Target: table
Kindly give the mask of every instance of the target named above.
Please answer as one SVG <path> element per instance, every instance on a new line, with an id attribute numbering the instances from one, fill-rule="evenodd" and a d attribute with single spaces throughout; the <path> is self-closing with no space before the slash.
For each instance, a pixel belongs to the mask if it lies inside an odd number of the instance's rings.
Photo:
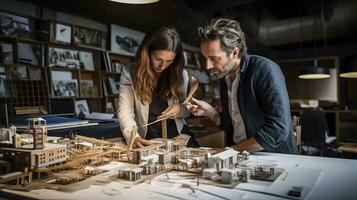
<path id="1" fill-rule="evenodd" d="M 170 172 L 168 180 L 166 175 L 161 175 L 148 182 L 141 183 L 136 185 L 129 184 L 124 181 L 113 181 L 103 184 L 94 184 L 87 188 L 73 192 L 66 192 L 54 190 L 44 189 L 28 192 L 24 192 L 2 189 L 0 191 L 0 195 L 12 199 L 76 199 L 83 199 L 87 200 L 94 199 L 98 199 L 102 200 L 109 199 L 134 199 L 136 200 L 151 199 L 215 199 L 295 199 L 277 195 L 267 194 L 270 192 L 253 192 L 256 188 L 273 187 L 274 183 L 269 186 L 260 185 L 255 187 L 250 183 L 241 183 L 234 189 L 225 188 L 201 183 L 197 186 L 195 179 L 190 179 L 177 172 Z M 310 173 L 320 172 L 315 184 L 311 185 L 311 190 L 304 199 L 312 200 L 319 199 L 341 199 L 345 200 L 357 198 L 357 175 L 356 171 L 357 167 L 357 160 L 318 157 L 280 154 L 266 153 L 256 153 L 250 156 L 253 159 L 258 159 L 275 160 L 279 167 L 285 168 L 293 177 L 291 177 L 295 183 L 301 182 L 308 182 L 315 178 L 309 176 Z M 119 163 L 110 163 L 103 167 L 109 169 Z M 281 179 L 288 180 L 287 176 L 283 174 L 277 179 Z M 285 184 L 281 184 L 277 189 L 283 188 Z M 112 173 L 116 174 L 116 169 Z"/>

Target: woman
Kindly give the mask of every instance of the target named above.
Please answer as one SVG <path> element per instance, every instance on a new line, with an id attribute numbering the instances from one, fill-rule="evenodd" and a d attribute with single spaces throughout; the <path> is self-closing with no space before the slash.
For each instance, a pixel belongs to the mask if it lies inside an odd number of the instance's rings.
<path id="1" fill-rule="evenodd" d="M 134 131 L 134 147 L 143 147 L 151 144 L 150 139 L 161 137 L 161 121 L 152 125 L 143 127 L 143 125 L 161 118 L 168 118 L 167 125 L 168 138 L 172 138 L 181 133 L 187 134 L 191 136 L 188 146 L 198 146 L 198 143 L 194 140 L 190 131 L 183 118 L 190 116 L 185 106 L 180 104 L 187 94 L 189 75 L 183 68 L 183 52 L 180 38 L 176 29 L 172 27 L 165 27 L 155 28 L 146 35 L 138 50 L 136 58 L 136 63 L 125 66 L 123 69 L 120 82 L 120 90 L 118 115 L 120 126 L 124 137 L 128 143 Z"/>

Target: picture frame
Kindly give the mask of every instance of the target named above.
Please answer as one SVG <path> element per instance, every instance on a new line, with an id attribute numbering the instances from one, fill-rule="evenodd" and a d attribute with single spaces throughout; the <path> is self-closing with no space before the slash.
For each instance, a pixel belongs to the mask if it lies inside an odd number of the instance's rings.
<path id="1" fill-rule="evenodd" d="M 52 80 L 53 88 L 53 96 L 56 97 L 74 97 L 78 96 L 78 86 L 76 78 L 71 80 Z"/>
<path id="2" fill-rule="evenodd" d="M 53 30 L 54 34 L 53 42 L 58 42 L 67 44 L 71 44 L 72 40 L 72 27 L 70 25 L 66 25 L 61 23 L 54 23 L 53 26 L 54 26 Z"/>
<path id="3" fill-rule="evenodd" d="M 81 45 L 92 46 L 101 48 L 102 46 L 102 31 L 97 30 L 93 29 L 75 26 L 73 28 L 73 43 L 76 45 Z"/>
<path id="4" fill-rule="evenodd" d="M 111 24 L 110 28 L 110 34 L 111 38 L 110 47 L 111 52 L 123 55 L 131 56 L 135 56 L 138 49 L 145 35 L 145 34 L 138 31 L 121 26 L 113 24 Z"/>
<path id="5" fill-rule="evenodd" d="M 4 12 L 0 12 L 0 31 L 1 35 L 16 37 L 19 37 L 30 38 L 31 36 L 30 20 L 29 18 L 16 15 Z"/>
<path id="6" fill-rule="evenodd" d="M 30 43 L 18 43 L 17 47 L 19 63 L 27 64 L 32 65 L 39 66 L 43 66 L 44 60 L 44 49 L 43 45 Z"/>
<path id="7" fill-rule="evenodd" d="M 9 95 L 9 86 L 7 81 L 7 77 L 5 69 L 5 67 L 1 66 L 0 67 L 0 97 L 8 97 Z"/>
<path id="8" fill-rule="evenodd" d="M 94 67 L 93 56 L 92 52 L 88 52 L 80 51 L 79 54 L 79 58 L 82 68 L 83 69 L 91 71 L 94 71 Z"/>
<path id="9" fill-rule="evenodd" d="M 80 68 L 81 64 L 79 56 L 79 51 L 67 49 L 52 47 L 49 48 L 48 59 L 49 67 L 53 67 L 55 66 L 59 67 L 74 68 Z"/>
<path id="10" fill-rule="evenodd" d="M 90 114 L 90 111 L 88 105 L 87 100 L 76 100 L 75 103 L 75 112 L 76 116 L 80 115 L 81 112 L 86 116 Z"/>
<path id="11" fill-rule="evenodd" d="M 184 58 L 185 66 L 198 67 L 196 63 L 195 57 L 194 56 L 194 52 L 189 51 L 185 51 L 183 52 Z"/>
<path id="12" fill-rule="evenodd" d="M 27 79 L 29 78 L 28 69 L 27 65 L 22 64 L 18 64 L 16 67 L 16 70 L 19 76 L 19 78 L 23 79 Z"/>
<path id="13" fill-rule="evenodd" d="M 0 63 L 5 65 L 9 65 L 14 64 L 14 45 L 10 43 L 1 43 L 0 46 Z"/>
<path id="14" fill-rule="evenodd" d="M 80 81 L 81 89 L 81 96 L 87 98 L 98 97 L 99 91 L 98 92 L 98 87 L 94 85 L 94 81 L 92 80 L 82 80 Z"/>

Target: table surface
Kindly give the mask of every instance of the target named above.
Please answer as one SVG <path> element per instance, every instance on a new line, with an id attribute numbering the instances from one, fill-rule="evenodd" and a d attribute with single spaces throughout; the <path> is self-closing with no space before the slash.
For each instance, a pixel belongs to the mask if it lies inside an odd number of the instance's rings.
<path id="1" fill-rule="evenodd" d="M 103 184 L 93 184 L 87 188 L 71 192 L 67 192 L 47 189 L 35 190 L 28 192 L 23 192 L 4 189 L 0 190 L 0 195 L 15 198 L 24 199 L 24 197 L 37 199 L 99 199 L 103 200 L 108 199 L 177 199 L 234 199 L 295 199 L 287 196 L 275 195 L 270 190 L 280 190 L 291 185 L 311 185 L 310 189 L 306 196 L 299 199 L 342 199 L 344 200 L 357 198 L 357 160 L 330 158 L 306 156 L 266 153 L 256 153 L 250 156 L 253 159 L 272 160 L 276 161 L 277 167 L 287 169 L 275 182 L 270 185 L 254 185 L 251 183 L 241 183 L 232 189 L 201 183 L 197 185 L 197 179 L 185 177 L 181 172 L 170 172 L 168 175 L 169 179 L 163 174 L 149 181 L 134 185 L 125 181 L 113 181 Z M 102 167 L 110 168 L 119 163 L 114 162 Z M 117 173 L 116 169 L 113 173 Z M 93 177 L 102 176 L 99 175 Z"/>

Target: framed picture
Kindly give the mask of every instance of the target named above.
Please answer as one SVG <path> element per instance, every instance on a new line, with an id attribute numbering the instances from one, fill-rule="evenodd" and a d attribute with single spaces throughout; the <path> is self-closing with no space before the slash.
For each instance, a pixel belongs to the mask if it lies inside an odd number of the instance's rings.
<path id="1" fill-rule="evenodd" d="M 106 105 L 106 112 L 109 113 L 115 113 L 114 106 L 113 108 L 113 103 L 111 102 L 107 102 Z"/>
<path id="2" fill-rule="evenodd" d="M 52 81 L 53 85 L 53 96 L 56 97 L 76 97 L 78 94 L 78 87 L 76 78 L 71 80 L 54 80 Z"/>
<path id="3" fill-rule="evenodd" d="M 60 67 L 74 68 L 78 68 L 81 66 L 81 62 L 79 56 L 79 51 L 50 47 L 49 50 L 49 67 L 57 66 Z"/>
<path id="4" fill-rule="evenodd" d="M 0 30 L 1 34 L 6 36 L 23 37 L 27 37 L 29 36 L 31 32 L 30 25 L 30 21 L 28 18 L 15 15 L 3 12 L 0 12 Z"/>
<path id="5" fill-rule="evenodd" d="M 138 48 L 142 41 L 145 35 L 143 33 L 127 28 L 117 25 L 111 24 L 111 44 L 110 48 L 112 52 L 124 55 L 133 56 L 135 56 L 136 53 Z"/>
<path id="6" fill-rule="evenodd" d="M 40 68 L 29 67 L 28 72 L 29 70 L 29 76 L 30 80 L 41 80 L 42 78 L 42 72 Z"/>
<path id="7" fill-rule="evenodd" d="M 85 45 L 98 47 L 102 47 L 102 32 L 98 30 L 91 29 L 80 27 L 75 27 L 77 26 L 73 27 L 73 38 L 74 44 L 79 45 Z"/>
<path id="8" fill-rule="evenodd" d="M 80 53 L 79 51 L 79 57 L 82 68 L 86 70 L 94 71 L 94 69 L 93 56 L 91 52 L 85 52 L 81 51 Z"/>
<path id="9" fill-rule="evenodd" d="M 5 67 L 0 66 L 0 97 L 8 97 L 9 95 L 9 91 L 8 84 L 6 80 L 7 78 L 5 70 Z"/>
<path id="10" fill-rule="evenodd" d="M 112 62 L 112 70 L 113 68 L 112 72 L 119 73 L 121 73 L 122 72 L 123 64 L 119 62 L 114 62 L 116 61 Z"/>
<path id="11" fill-rule="evenodd" d="M 94 85 L 94 81 L 92 80 L 82 80 L 80 81 L 81 87 L 81 93 L 82 97 L 98 97 L 98 87 Z"/>
<path id="12" fill-rule="evenodd" d="M 58 23 L 55 24 L 54 32 L 55 30 L 54 41 L 56 42 L 60 42 L 68 44 L 72 43 L 71 42 L 72 27 L 71 26 Z"/>
<path id="13" fill-rule="evenodd" d="M 14 63 L 14 62 L 13 45 L 9 43 L 2 43 L 4 44 L 0 44 L 0 63 L 10 65 Z"/>
<path id="14" fill-rule="evenodd" d="M 77 116 L 82 112 L 85 115 L 89 115 L 90 113 L 90 111 L 88 105 L 87 100 L 76 100 L 75 103 L 75 112 Z"/>
<path id="15" fill-rule="evenodd" d="M 44 48 L 42 45 L 27 43 L 18 43 L 18 58 L 20 63 L 29 64 L 38 66 L 42 66 L 44 62 L 43 61 L 44 52 Z"/>
<path id="16" fill-rule="evenodd" d="M 195 60 L 194 53 L 190 51 L 185 51 L 183 52 L 184 56 L 185 66 L 190 66 L 197 67 Z"/>
<path id="17" fill-rule="evenodd" d="M 18 74 L 21 79 L 28 79 L 28 73 L 27 66 L 25 65 L 20 65 L 22 64 L 16 66 L 16 70 Z"/>

